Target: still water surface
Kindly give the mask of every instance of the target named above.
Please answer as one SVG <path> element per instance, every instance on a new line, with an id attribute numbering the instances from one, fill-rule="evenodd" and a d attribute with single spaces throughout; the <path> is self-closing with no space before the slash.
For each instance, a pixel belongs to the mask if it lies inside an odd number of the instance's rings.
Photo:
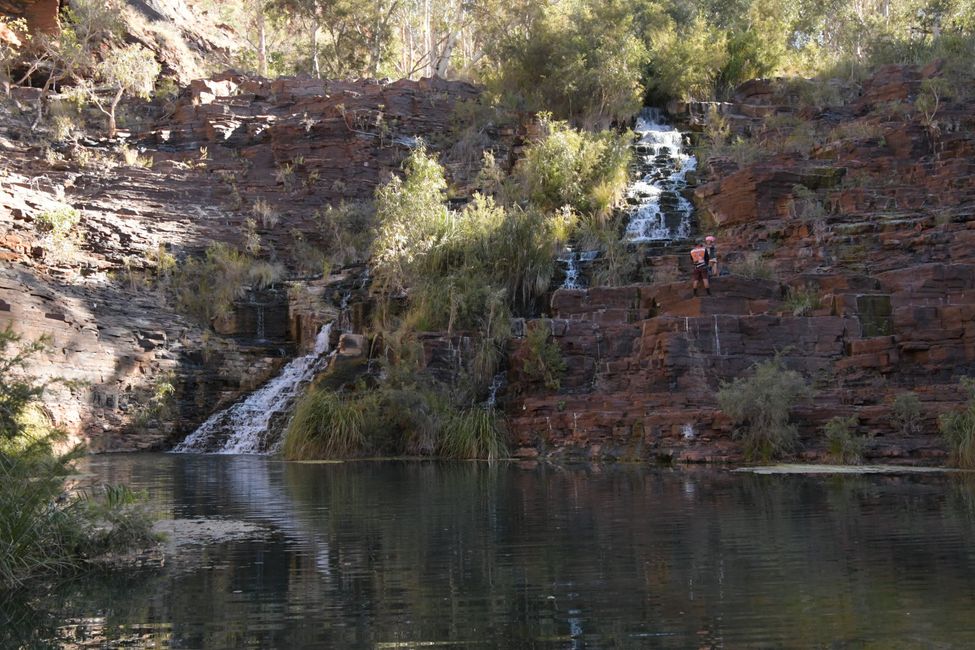
<path id="1" fill-rule="evenodd" d="M 165 568 L 87 580 L 67 587 L 42 603 L 48 613 L 21 616 L 21 641 L 37 647 L 67 643 L 84 647 L 254 648 L 588 648 L 833 647 L 838 648 L 975 647 L 975 479 L 972 475 L 878 476 L 759 476 L 718 469 L 652 469 L 637 467 L 526 467 L 513 464 L 388 462 L 292 464 L 262 458 L 142 454 L 94 457 L 85 468 L 107 482 L 124 482 L 149 493 L 155 511 L 166 517 L 223 519 L 256 523 L 261 530 L 236 540 L 205 546 L 186 546 Z"/>

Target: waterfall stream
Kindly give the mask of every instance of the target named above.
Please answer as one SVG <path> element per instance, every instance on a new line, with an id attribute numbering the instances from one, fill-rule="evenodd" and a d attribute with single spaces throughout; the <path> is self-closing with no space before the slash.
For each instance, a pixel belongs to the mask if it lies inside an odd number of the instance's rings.
<path id="1" fill-rule="evenodd" d="M 638 117 L 634 128 L 637 138 L 633 145 L 639 178 L 630 184 L 626 194 L 630 218 L 623 236 L 625 241 L 636 243 L 656 241 L 668 242 L 687 238 L 691 235 L 692 203 L 682 195 L 687 186 L 686 174 L 696 169 L 697 161 L 693 155 L 685 151 L 681 132 L 663 121 L 660 110 L 656 108 L 645 108 Z M 599 251 L 577 251 L 568 246 L 557 260 L 565 266 L 565 277 L 561 289 L 580 289 L 585 287 L 582 278 L 582 268 L 597 258 Z"/>
<path id="2" fill-rule="evenodd" d="M 678 130 L 662 121 L 659 109 L 645 108 L 638 118 L 634 129 L 639 137 L 634 147 L 642 177 L 628 189 L 628 199 L 633 207 L 625 238 L 634 242 L 685 239 L 690 235 L 693 206 L 681 193 L 687 188 L 686 174 L 696 169 L 697 159 L 683 149 L 683 136 Z"/>
<path id="3" fill-rule="evenodd" d="M 273 420 L 285 417 L 290 412 L 302 389 L 316 374 L 326 367 L 331 359 L 330 348 L 331 323 L 324 325 L 317 336 L 313 351 L 288 363 L 279 374 L 242 400 L 211 416 L 172 451 L 179 453 L 253 454 L 273 451 L 276 442 L 272 437 Z"/>

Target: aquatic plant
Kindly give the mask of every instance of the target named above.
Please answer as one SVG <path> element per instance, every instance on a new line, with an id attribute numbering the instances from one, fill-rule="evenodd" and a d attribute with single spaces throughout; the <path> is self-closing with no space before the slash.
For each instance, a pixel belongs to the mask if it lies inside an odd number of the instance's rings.
<path id="1" fill-rule="evenodd" d="M 468 459 L 481 458 L 492 460 L 505 456 L 507 451 L 503 421 L 496 410 L 475 406 L 452 413 L 443 428 L 439 451 L 445 457 Z"/>
<path id="2" fill-rule="evenodd" d="M 939 419 L 939 426 L 941 433 L 949 448 L 949 462 L 955 466 L 968 469 L 975 469 L 975 379 L 968 377 L 963 377 L 960 382 L 962 388 L 968 395 L 968 401 L 962 410 L 948 412 L 941 415 Z"/>
<path id="3" fill-rule="evenodd" d="M 288 459 L 333 458 L 345 457 L 360 453 L 365 447 L 362 406 L 356 400 L 345 398 L 331 391 L 312 389 L 302 398 L 297 405 L 285 436 L 283 454 Z"/>
<path id="4" fill-rule="evenodd" d="M 794 450 L 798 440 L 798 433 L 795 425 L 789 422 L 791 407 L 799 400 L 809 395 L 810 390 L 807 381 L 797 372 L 786 368 L 781 358 L 777 356 L 772 359 L 756 364 L 750 376 L 738 378 L 731 382 L 722 382 L 717 396 L 720 407 L 738 427 L 735 432 L 735 437 L 743 441 L 746 459 L 767 461 Z"/>

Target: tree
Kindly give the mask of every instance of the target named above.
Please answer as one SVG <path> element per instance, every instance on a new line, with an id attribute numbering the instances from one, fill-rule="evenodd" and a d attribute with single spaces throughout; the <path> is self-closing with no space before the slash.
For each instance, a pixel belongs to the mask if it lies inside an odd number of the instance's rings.
<path id="1" fill-rule="evenodd" d="M 117 132 L 116 119 L 116 109 L 122 98 L 127 94 L 148 98 L 162 67 L 156 60 L 154 54 L 139 44 L 133 44 L 121 48 L 110 50 L 97 68 L 98 74 L 111 94 L 107 101 L 101 97 L 96 89 L 92 89 L 90 96 L 97 106 L 108 118 L 107 133 L 108 138 L 114 138 Z"/>

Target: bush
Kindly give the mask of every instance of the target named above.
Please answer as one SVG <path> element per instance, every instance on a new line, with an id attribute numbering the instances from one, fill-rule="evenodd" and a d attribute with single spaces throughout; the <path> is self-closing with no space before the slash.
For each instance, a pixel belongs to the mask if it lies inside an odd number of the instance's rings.
<path id="1" fill-rule="evenodd" d="M 790 287 L 784 306 L 785 310 L 789 312 L 794 316 L 807 316 L 813 311 L 819 309 L 822 304 L 820 293 L 814 286 L 807 286 L 803 287 Z"/>
<path id="2" fill-rule="evenodd" d="M 963 377 L 960 382 L 962 387 L 969 396 L 965 407 L 961 410 L 942 414 L 939 419 L 939 428 L 949 448 L 949 462 L 958 467 L 969 469 L 975 469 L 975 379 L 968 377 Z"/>
<path id="3" fill-rule="evenodd" d="M 844 464 L 857 464 L 861 463 L 865 439 L 855 434 L 855 428 L 858 422 L 856 416 L 846 418 L 837 416 L 830 419 L 823 428 L 826 435 L 828 455 L 831 461 Z"/>
<path id="4" fill-rule="evenodd" d="M 489 87 L 505 99 L 518 101 L 521 107 L 536 111 L 549 110 L 559 117 L 588 128 L 626 121 L 639 110 L 644 89 L 640 82 L 641 73 L 647 59 L 647 51 L 635 28 L 634 13 L 628 4 L 617 0 L 597 2 L 583 2 L 540 4 L 531 19 L 531 28 L 523 30 L 510 25 L 487 48 L 497 66 L 488 73 Z"/>
<path id="5" fill-rule="evenodd" d="M 69 206 L 43 211 L 34 218 L 40 231 L 50 234 L 54 239 L 62 240 L 68 237 L 76 226 L 80 223 L 81 216 L 79 211 Z"/>
<path id="6" fill-rule="evenodd" d="M 363 415 L 361 404 L 354 400 L 345 399 L 333 392 L 313 389 L 302 398 L 297 405 L 285 436 L 283 455 L 289 459 L 328 458 L 347 457 L 361 452 L 365 446 L 363 426 Z"/>
<path id="7" fill-rule="evenodd" d="M 729 265 L 732 274 L 741 276 L 750 279 L 774 280 L 775 276 L 775 272 L 771 265 L 760 255 L 756 253 L 750 253 L 741 259 Z"/>
<path id="8" fill-rule="evenodd" d="M 552 212 L 567 206 L 576 213 L 593 216 L 604 221 L 622 197 L 629 182 L 629 165 L 632 159 L 631 134 L 606 131 L 594 134 L 572 129 L 567 124 L 542 116 L 540 125 L 543 136 L 527 148 L 514 173 L 525 197 L 542 211 Z"/>
<path id="9" fill-rule="evenodd" d="M 549 340 L 549 331 L 546 326 L 535 324 L 527 331 L 525 347 L 526 351 L 523 363 L 522 370 L 530 380 L 543 382 L 547 389 L 558 390 L 561 385 L 561 380 L 567 367 L 558 344 L 553 340 Z"/>
<path id="10" fill-rule="evenodd" d="M 468 459 L 482 458 L 492 460 L 505 456 L 507 452 L 505 441 L 505 431 L 502 420 L 494 410 L 475 406 L 455 412 L 447 419 L 441 436 L 440 453 L 444 456 L 453 458 Z"/>
<path id="11" fill-rule="evenodd" d="M 74 471 L 73 461 L 84 451 L 78 446 L 65 453 L 55 453 L 55 446 L 64 442 L 64 434 L 37 417 L 30 425 L 26 421 L 27 413 L 46 389 L 24 373 L 28 358 L 43 347 L 42 343 L 21 345 L 19 337 L 9 328 L 0 332 L 0 590 L 16 588 L 82 569 L 93 559 L 107 552 L 147 544 L 152 541 L 149 519 L 128 490 L 118 487 L 81 492 L 72 490 L 65 481 Z"/>
<path id="12" fill-rule="evenodd" d="M 178 308 L 198 320 L 201 324 L 209 325 L 214 318 L 224 317 L 232 311 L 234 301 L 242 297 L 248 287 L 265 288 L 277 283 L 285 276 L 286 270 L 282 265 L 257 260 L 245 253 L 221 243 L 215 243 L 208 248 L 203 258 L 187 258 L 171 275 L 172 288 Z"/>
<path id="13" fill-rule="evenodd" d="M 921 428 L 922 416 L 921 402 L 917 395 L 912 392 L 899 394 L 893 402 L 891 414 L 891 420 L 894 428 L 904 435 L 913 435 L 919 433 Z"/>
<path id="14" fill-rule="evenodd" d="M 798 401 L 808 396 L 810 391 L 807 382 L 799 373 L 785 368 L 781 359 L 777 357 L 756 365 L 750 377 L 736 379 L 732 382 L 723 382 L 717 395 L 720 407 L 738 427 L 734 435 L 743 441 L 746 459 L 768 461 L 793 450 L 797 442 L 797 431 L 795 426 L 789 422 L 791 407 Z"/>

